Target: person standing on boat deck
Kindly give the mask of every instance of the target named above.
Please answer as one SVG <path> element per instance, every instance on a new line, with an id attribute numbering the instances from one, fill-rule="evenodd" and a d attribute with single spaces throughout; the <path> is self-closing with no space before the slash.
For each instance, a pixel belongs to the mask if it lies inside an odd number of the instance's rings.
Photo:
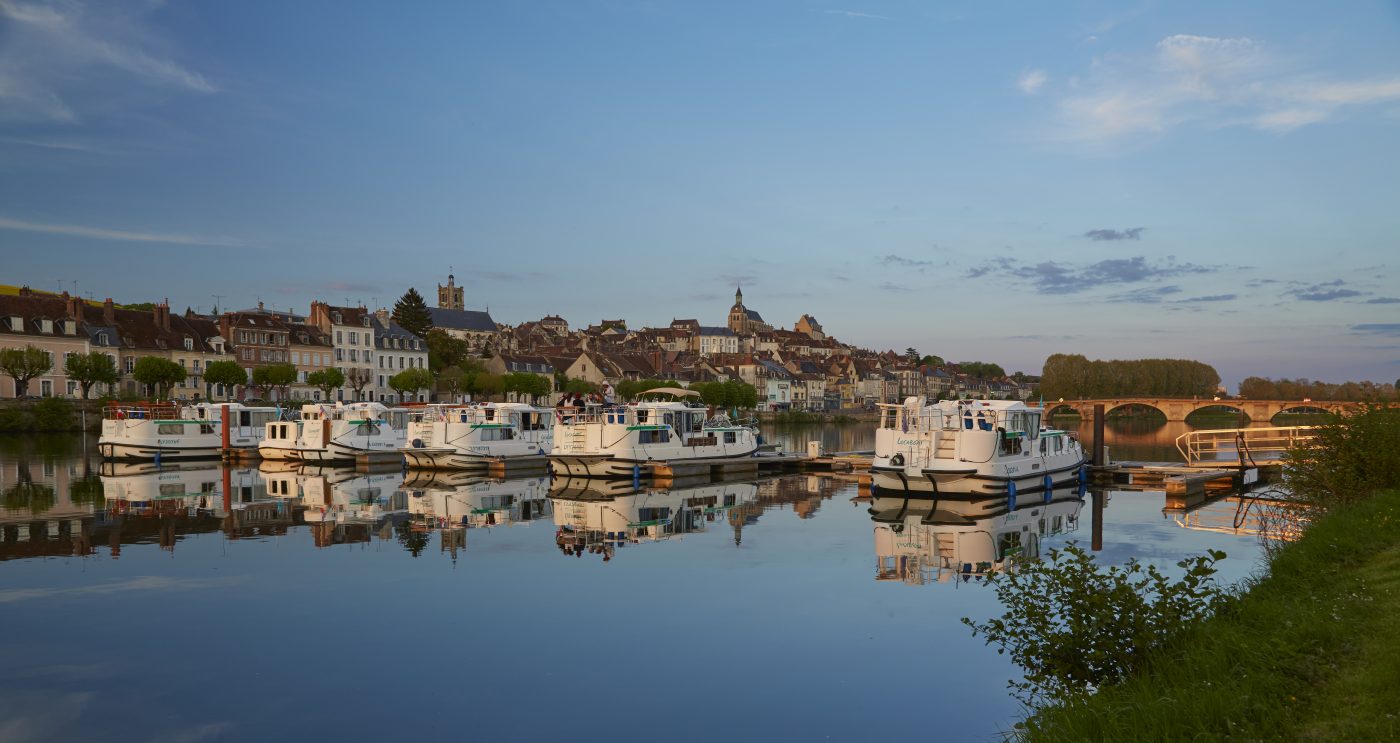
<path id="1" fill-rule="evenodd" d="M 603 398 L 606 405 L 611 406 L 616 403 L 614 387 L 610 383 L 605 381 L 602 388 Z"/>

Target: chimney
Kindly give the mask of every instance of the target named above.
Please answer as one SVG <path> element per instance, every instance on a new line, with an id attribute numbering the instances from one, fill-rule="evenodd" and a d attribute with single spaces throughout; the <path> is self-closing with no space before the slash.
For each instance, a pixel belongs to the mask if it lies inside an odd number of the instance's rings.
<path id="1" fill-rule="evenodd" d="M 116 326 L 113 300 L 110 298 L 106 298 L 103 304 L 103 320 L 105 325 L 110 326 Z"/>
<path id="2" fill-rule="evenodd" d="M 83 311 L 85 302 L 80 297 L 72 296 L 67 299 L 66 304 L 66 312 L 69 318 L 73 319 L 76 323 L 80 324 L 84 322 Z"/>
<path id="3" fill-rule="evenodd" d="M 25 297 L 32 296 L 33 293 L 31 289 L 28 285 L 22 285 L 18 292 L 18 296 Z"/>
<path id="4" fill-rule="evenodd" d="M 170 310 L 167 299 L 154 307 L 153 312 L 155 323 L 160 329 L 166 332 L 171 332 Z"/>

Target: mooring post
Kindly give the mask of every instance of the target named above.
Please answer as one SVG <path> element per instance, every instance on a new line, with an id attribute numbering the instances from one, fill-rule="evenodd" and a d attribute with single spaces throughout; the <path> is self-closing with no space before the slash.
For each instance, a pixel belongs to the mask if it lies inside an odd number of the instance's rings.
<path id="1" fill-rule="evenodd" d="M 1101 467 L 1107 464 L 1105 453 L 1105 407 L 1102 403 L 1094 405 L 1093 436 L 1093 445 L 1092 458 L 1094 466 Z"/>
<path id="2" fill-rule="evenodd" d="M 226 402 L 221 408 L 221 433 L 222 455 L 225 457 L 229 456 L 231 439 L 230 432 L 230 417 L 229 406 Z"/>
<path id="3" fill-rule="evenodd" d="M 1103 514 L 1105 502 L 1105 493 L 1103 489 L 1096 488 L 1092 492 L 1092 508 L 1091 545 L 1092 551 L 1101 551 L 1103 547 Z"/>

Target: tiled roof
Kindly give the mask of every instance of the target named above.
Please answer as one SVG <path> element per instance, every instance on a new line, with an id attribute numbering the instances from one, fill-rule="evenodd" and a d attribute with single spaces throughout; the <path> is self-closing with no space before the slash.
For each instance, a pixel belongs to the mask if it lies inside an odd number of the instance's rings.
<path id="1" fill-rule="evenodd" d="M 438 327 L 446 329 L 465 330 L 484 332 L 493 332 L 497 331 L 496 324 L 487 312 L 483 311 L 448 309 L 444 308 L 429 308 L 434 327 Z"/>

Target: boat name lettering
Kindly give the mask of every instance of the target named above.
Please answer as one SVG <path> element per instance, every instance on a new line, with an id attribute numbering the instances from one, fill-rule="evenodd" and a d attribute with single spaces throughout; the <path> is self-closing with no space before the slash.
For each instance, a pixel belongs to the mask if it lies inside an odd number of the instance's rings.
<path id="1" fill-rule="evenodd" d="M 897 439 L 896 445 L 917 445 L 923 442 L 918 439 Z"/>

